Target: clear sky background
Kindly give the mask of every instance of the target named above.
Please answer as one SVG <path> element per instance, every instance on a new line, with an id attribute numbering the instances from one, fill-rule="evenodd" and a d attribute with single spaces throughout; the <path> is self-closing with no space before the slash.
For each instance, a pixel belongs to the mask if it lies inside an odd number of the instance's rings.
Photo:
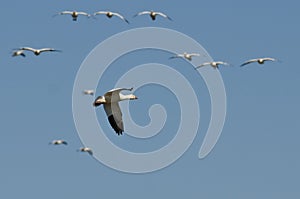
<path id="1" fill-rule="evenodd" d="M 1 68 L 0 79 L 1 100 L 0 109 L 1 124 L 0 129 L 0 198 L 70 198 L 74 199 L 87 198 L 185 198 L 198 198 L 215 199 L 224 198 L 249 199 L 270 198 L 274 199 L 291 198 L 300 198 L 300 159 L 299 153 L 300 127 L 299 116 L 300 106 L 299 79 L 300 69 L 297 60 L 299 56 L 300 33 L 299 20 L 299 3 L 293 0 L 279 1 L 256 0 L 250 1 L 226 1 L 214 0 L 208 1 L 134 0 L 126 1 L 122 0 L 102 1 L 91 0 L 57 1 L 2 1 L 0 16 L 1 31 L 0 64 Z M 165 52 L 138 52 L 116 62 L 107 73 L 119 76 L 118 64 L 127 66 L 153 62 L 168 64 L 189 76 L 193 85 L 199 89 L 201 112 L 201 127 L 193 144 L 181 158 L 169 167 L 152 173 L 142 174 L 129 174 L 116 171 L 103 165 L 89 155 L 75 152 L 82 146 L 73 121 L 72 110 L 72 90 L 76 74 L 81 64 L 90 51 L 102 41 L 117 33 L 134 28 L 153 26 L 170 28 L 184 33 L 198 41 L 214 59 L 227 61 L 234 66 L 220 68 L 227 94 L 227 113 L 226 122 L 221 136 L 215 148 L 205 159 L 199 160 L 197 154 L 210 118 L 210 107 L 209 96 L 200 75 L 198 81 L 192 67 L 183 60 L 168 60 L 169 54 Z M 132 103 L 132 116 L 138 124 L 145 125 L 149 122 L 147 109 L 151 104 L 160 103 L 165 106 L 168 112 L 168 120 L 159 140 L 147 141 L 145 145 L 137 142 L 132 145 L 126 144 L 130 138 L 126 135 L 119 137 L 112 131 L 105 117 L 102 107 L 97 110 L 99 121 L 106 133 L 116 144 L 133 151 L 153 150 L 160 147 L 175 135 L 170 135 L 177 126 L 179 118 L 176 98 L 165 88 L 150 86 L 135 91 L 140 99 Z M 52 16 L 63 10 L 78 10 L 92 13 L 102 9 L 120 12 L 132 23 L 128 24 L 114 18 L 110 20 L 100 15 L 97 20 L 79 17 L 77 22 L 73 22 L 70 16 Z M 37 57 L 30 53 L 25 57 L 11 57 L 12 49 L 28 45 L 36 48 L 51 47 L 62 50 L 62 53 L 45 53 Z M 154 22 L 145 16 L 131 18 L 137 12 L 150 9 L 163 11 L 173 18 L 173 22 L 160 18 Z M 280 59 L 281 63 L 267 63 L 262 66 L 255 64 L 240 69 L 239 64 L 248 59 L 262 56 L 270 56 Z M 97 96 L 102 94 L 113 87 L 116 80 L 113 78 L 97 88 Z M 68 146 L 48 146 L 50 140 L 63 138 L 69 142 Z M 162 93 L 163 99 L 157 99 L 150 94 L 156 91 Z"/>

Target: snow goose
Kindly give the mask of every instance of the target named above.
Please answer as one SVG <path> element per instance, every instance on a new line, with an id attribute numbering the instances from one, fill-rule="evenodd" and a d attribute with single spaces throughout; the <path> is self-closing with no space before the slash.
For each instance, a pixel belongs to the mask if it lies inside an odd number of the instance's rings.
<path id="1" fill-rule="evenodd" d="M 134 17 L 142 15 L 149 15 L 153 21 L 155 20 L 157 15 L 161 16 L 168 19 L 172 21 L 172 19 L 168 16 L 165 14 L 161 12 L 149 11 L 144 11 L 140 12 L 135 15 L 134 16 Z"/>
<path id="2" fill-rule="evenodd" d="M 260 64 L 264 64 L 265 61 L 274 61 L 272 62 L 277 61 L 276 59 L 268 57 L 264 57 L 266 58 L 259 58 L 247 60 L 247 61 L 240 65 L 241 67 L 246 65 L 252 63 L 256 62 Z"/>
<path id="3" fill-rule="evenodd" d="M 93 155 L 93 152 L 91 148 L 87 147 L 82 147 L 77 150 L 77 151 L 84 152 L 86 152 L 90 154 L 91 155 Z"/>
<path id="4" fill-rule="evenodd" d="M 85 90 L 84 89 L 83 94 L 88 95 L 92 95 L 93 97 L 94 93 L 94 90 Z"/>
<path id="5" fill-rule="evenodd" d="M 24 50 L 15 50 L 15 52 L 14 50 L 12 55 L 13 57 L 18 56 L 26 57 L 25 53 L 24 55 Z"/>
<path id="6" fill-rule="evenodd" d="M 196 69 L 200 68 L 201 67 L 209 65 L 213 67 L 215 69 L 219 68 L 219 65 L 230 65 L 228 63 L 221 61 L 213 61 L 211 62 L 207 62 L 203 63 L 195 68 Z"/>
<path id="7" fill-rule="evenodd" d="M 23 50 L 24 52 L 24 50 L 33 52 L 37 57 L 39 55 L 43 52 L 60 52 L 60 50 L 57 50 L 52 48 L 48 48 L 36 49 L 29 47 L 23 47 L 18 50 Z"/>
<path id="8" fill-rule="evenodd" d="M 90 14 L 89 14 L 85 12 L 70 11 L 63 11 L 57 14 L 60 15 L 71 15 L 71 16 L 73 20 L 73 21 L 77 21 L 78 16 L 81 15 L 88 17 L 90 17 Z"/>
<path id="9" fill-rule="evenodd" d="M 66 145 L 67 145 L 67 142 L 64 140 L 54 140 L 48 144 L 57 145 L 63 145 L 61 144 Z"/>
<path id="10" fill-rule="evenodd" d="M 120 92 L 124 90 L 132 91 L 133 89 L 134 88 L 127 89 L 129 88 L 116 88 L 109 91 L 102 96 L 97 97 L 93 104 L 96 107 L 101 105 L 102 104 L 104 105 L 104 109 L 108 118 L 108 120 L 110 124 L 114 130 L 118 135 L 122 135 L 122 132 L 124 132 L 124 127 L 122 119 L 122 113 L 119 106 L 118 102 L 120 101 L 127 100 L 134 100 L 138 98 L 136 96 L 132 94 L 126 95 L 121 94 Z"/>
<path id="11" fill-rule="evenodd" d="M 118 13 L 109 11 L 97 11 L 99 12 L 95 12 L 94 15 L 94 16 L 99 15 L 105 15 L 109 18 L 112 18 L 114 16 L 118 17 L 124 21 L 129 24 L 129 22 L 125 17 Z"/>
<path id="12" fill-rule="evenodd" d="M 192 57 L 199 56 L 201 55 L 197 53 L 188 53 L 184 52 L 183 54 L 177 54 L 169 58 L 169 59 L 180 58 L 184 58 L 190 61 L 192 61 Z"/>

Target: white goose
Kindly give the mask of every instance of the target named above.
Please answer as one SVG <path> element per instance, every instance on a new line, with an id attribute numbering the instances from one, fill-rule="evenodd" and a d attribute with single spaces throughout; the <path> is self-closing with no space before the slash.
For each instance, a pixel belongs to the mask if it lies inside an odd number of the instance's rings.
<path id="1" fill-rule="evenodd" d="M 57 145 L 63 145 L 61 144 L 66 145 L 69 144 L 64 140 L 54 140 L 48 144 Z"/>
<path id="2" fill-rule="evenodd" d="M 99 12 L 95 12 L 94 15 L 94 16 L 99 15 L 105 15 L 109 18 L 112 18 L 114 16 L 118 17 L 124 21 L 129 24 L 129 22 L 125 17 L 118 13 L 109 11 L 97 11 Z"/>
<path id="3" fill-rule="evenodd" d="M 264 64 L 265 61 L 274 61 L 272 62 L 277 61 L 275 58 L 266 57 L 264 58 L 259 58 L 247 60 L 247 61 L 240 65 L 241 67 L 246 65 L 252 63 L 256 62 L 260 64 Z"/>
<path id="4" fill-rule="evenodd" d="M 13 51 L 12 57 L 13 55 L 13 57 L 18 56 L 26 57 L 25 52 L 24 54 L 24 50 L 17 50 Z"/>
<path id="5" fill-rule="evenodd" d="M 168 19 L 172 21 L 172 19 L 167 15 L 161 12 L 156 12 L 152 10 L 153 11 L 144 11 L 140 12 L 135 15 L 134 16 L 134 17 L 142 15 L 146 15 L 145 14 L 150 16 L 153 21 L 156 19 L 157 15 L 161 16 Z"/>
<path id="6" fill-rule="evenodd" d="M 196 67 L 195 69 L 197 69 L 201 67 L 209 65 L 215 69 L 219 68 L 219 65 L 230 65 L 228 63 L 221 61 L 213 61 L 211 62 L 206 62 Z"/>
<path id="7" fill-rule="evenodd" d="M 127 89 L 129 88 L 117 88 L 109 91 L 102 96 L 97 97 L 93 104 L 95 107 L 100 106 L 102 103 L 110 124 L 115 131 L 118 135 L 122 135 L 122 132 L 124 132 L 124 127 L 122 119 L 122 113 L 119 106 L 118 102 L 120 101 L 127 100 L 132 100 L 139 99 L 134 95 L 133 94 L 125 95 L 121 94 L 120 92 L 124 90 L 132 91 L 133 89 L 134 88 Z"/>
<path id="8" fill-rule="evenodd" d="M 93 155 L 93 152 L 91 148 L 87 147 L 82 147 L 77 150 L 77 151 L 84 152 L 86 152 L 90 154 L 91 155 Z"/>
<path id="9" fill-rule="evenodd" d="M 24 52 L 24 50 L 33 52 L 37 57 L 39 55 L 43 52 L 60 52 L 60 50 L 57 50 L 52 48 L 48 48 L 36 49 L 29 47 L 23 47 L 18 50 L 23 50 Z"/>
<path id="10" fill-rule="evenodd" d="M 189 53 L 185 52 L 182 54 L 177 54 L 169 58 L 169 59 L 180 58 L 184 58 L 190 61 L 192 61 L 192 57 L 199 56 L 201 55 L 197 53 Z"/>
<path id="11" fill-rule="evenodd" d="M 83 94 L 88 95 L 92 95 L 93 97 L 94 93 L 94 90 L 85 90 L 84 89 Z"/>
<path id="12" fill-rule="evenodd" d="M 60 15 L 71 15 L 71 16 L 73 20 L 73 21 L 77 21 L 78 16 L 81 15 L 88 17 L 90 17 L 90 14 L 89 14 L 85 12 L 70 11 L 63 11 L 57 14 Z"/>

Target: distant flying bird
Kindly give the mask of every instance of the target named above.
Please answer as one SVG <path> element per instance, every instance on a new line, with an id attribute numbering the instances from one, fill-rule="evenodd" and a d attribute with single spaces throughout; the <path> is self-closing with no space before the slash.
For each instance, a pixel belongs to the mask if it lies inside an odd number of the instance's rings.
<path id="1" fill-rule="evenodd" d="M 196 53 L 188 53 L 184 52 L 183 54 L 177 54 L 169 58 L 169 59 L 180 58 L 184 58 L 190 61 L 192 61 L 192 57 L 196 56 L 200 56 L 200 54 Z"/>
<path id="2" fill-rule="evenodd" d="M 122 113 L 119 106 L 118 102 L 120 101 L 127 100 L 134 100 L 138 98 L 136 96 L 132 94 L 126 95 L 121 94 L 120 92 L 124 90 L 132 91 L 133 89 L 134 88 L 127 89 L 129 88 L 116 88 L 109 91 L 102 96 L 97 97 L 93 104 L 95 107 L 100 106 L 102 103 L 110 124 L 115 131 L 118 135 L 122 135 L 122 132 L 124 132 L 124 127 L 122 117 Z"/>
<path id="3" fill-rule="evenodd" d="M 23 50 L 17 49 L 19 50 L 15 50 L 12 55 L 13 57 L 18 56 L 26 57 L 25 53 L 24 55 L 24 50 Z"/>
<path id="4" fill-rule="evenodd" d="M 24 50 L 33 52 L 37 57 L 39 55 L 43 52 L 60 52 L 60 50 L 57 50 L 52 48 L 48 48 L 36 49 L 29 47 L 23 47 L 18 50 L 23 50 L 24 52 Z"/>
<path id="5" fill-rule="evenodd" d="M 274 61 L 272 62 L 276 61 L 277 61 L 277 60 L 273 58 L 265 57 L 266 58 L 261 58 L 251 59 L 247 61 L 240 65 L 241 67 L 246 65 L 252 63 L 256 62 L 260 64 L 264 64 L 265 61 Z"/>
<path id="6" fill-rule="evenodd" d="M 88 17 L 90 17 L 90 14 L 89 14 L 85 12 L 70 11 L 63 11 L 57 14 L 58 15 L 71 15 L 71 16 L 73 20 L 73 21 L 77 21 L 78 16 L 81 15 Z"/>
<path id="7" fill-rule="evenodd" d="M 112 18 L 114 16 L 118 17 L 124 21 L 129 24 L 129 22 L 125 17 L 118 13 L 109 11 L 97 11 L 99 12 L 95 12 L 94 15 L 94 16 L 99 15 L 105 15 L 109 18 Z"/>
<path id="8" fill-rule="evenodd" d="M 94 90 L 85 90 L 84 89 L 83 94 L 88 95 L 94 95 Z"/>
<path id="9" fill-rule="evenodd" d="M 149 11 L 142 11 L 144 12 L 140 12 L 135 15 L 134 16 L 134 17 L 142 15 L 149 15 L 153 21 L 156 19 L 157 15 L 161 16 L 168 19 L 172 21 L 172 19 L 168 16 L 165 14 L 161 12 Z"/>
<path id="10" fill-rule="evenodd" d="M 61 145 L 64 144 L 62 145 L 67 145 L 67 142 L 63 140 L 54 140 L 48 144 L 57 145 Z"/>
<path id="11" fill-rule="evenodd" d="M 221 61 L 213 61 L 211 62 L 206 62 L 196 67 L 195 69 L 197 69 L 201 67 L 209 65 L 216 69 L 219 68 L 219 65 L 230 65 L 228 63 Z"/>
<path id="12" fill-rule="evenodd" d="M 93 152 L 91 148 L 87 147 L 82 147 L 76 151 L 85 152 L 86 152 L 90 154 L 91 155 L 93 155 Z"/>

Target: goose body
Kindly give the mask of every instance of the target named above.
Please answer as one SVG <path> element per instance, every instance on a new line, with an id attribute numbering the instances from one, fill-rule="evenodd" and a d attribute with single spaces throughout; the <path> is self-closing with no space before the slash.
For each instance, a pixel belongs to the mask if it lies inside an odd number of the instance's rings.
<path id="1" fill-rule="evenodd" d="M 71 16 L 73 20 L 73 21 L 77 21 L 78 16 L 81 15 L 88 17 L 90 17 L 90 14 L 89 14 L 85 12 L 70 11 L 63 11 L 57 14 L 62 15 L 71 15 Z"/>
<path id="2" fill-rule="evenodd" d="M 69 144 L 64 140 L 54 140 L 48 144 L 57 145 L 63 145 L 61 144 L 66 145 Z"/>
<path id="3" fill-rule="evenodd" d="M 246 65 L 252 63 L 256 62 L 260 64 L 264 64 L 265 61 L 274 61 L 272 62 L 277 61 L 275 58 L 265 57 L 263 58 L 259 58 L 247 60 L 247 61 L 240 65 L 241 67 Z"/>
<path id="4" fill-rule="evenodd" d="M 184 52 L 183 54 L 177 54 L 169 58 L 171 59 L 178 58 L 182 58 L 186 59 L 190 61 L 192 61 L 192 57 L 199 56 L 201 55 L 197 53 L 188 53 Z"/>
<path id="5" fill-rule="evenodd" d="M 99 12 L 95 12 L 94 15 L 94 16 L 99 15 L 105 15 L 109 18 L 113 18 L 111 17 L 115 16 L 121 19 L 127 23 L 129 23 L 129 22 L 125 17 L 120 14 L 116 12 L 106 11 L 97 11 Z"/>
<path id="6" fill-rule="evenodd" d="M 201 67 L 209 65 L 215 69 L 219 68 L 219 65 L 230 65 L 228 63 L 221 61 L 213 61 L 211 62 L 206 62 L 196 67 L 195 69 L 197 69 Z"/>
<path id="7" fill-rule="evenodd" d="M 61 50 L 57 50 L 52 48 L 47 48 L 37 49 L 29 47 L 23 47 L 18 50 L 26 51 L 30 51 L 32 52 L 37 56 L 39 55 L 43 52 L 52 52 L 59 51 Z"/>
<path id="8" fill-rule="evenodd" d="M 133 17 L 143 15 L 149 15 L 153 21 L 156 20 L 157 15 L 158 16 L 162 16 L 160 17 L 166 18 L 170 20 L 172 20 L 169 16 L 161 12 L 157 12 L 152 10 L 153 11 L 143 11 L 138 13 Z"/>
<path id="9" fill-rule="evenodd" d="M 122 119 L 122 113 L 119 106 L 118 102 L 120 101 L 127 100 L 134 100 L 138 98 L 136 96 L 132 94 L 126 95 L 121 94 L 120 92 L 124 90 L 132 91 L 133 88 L 127 89 L 129 88 L 117 88 L 109 91 L 102 96 L 97 97 L 93 104 L 95 107 L 100 106 L 102 103 L 110 124 L 114 130 L 118 135 L 122 135 L 124 131 L 124 127 Z"/>

